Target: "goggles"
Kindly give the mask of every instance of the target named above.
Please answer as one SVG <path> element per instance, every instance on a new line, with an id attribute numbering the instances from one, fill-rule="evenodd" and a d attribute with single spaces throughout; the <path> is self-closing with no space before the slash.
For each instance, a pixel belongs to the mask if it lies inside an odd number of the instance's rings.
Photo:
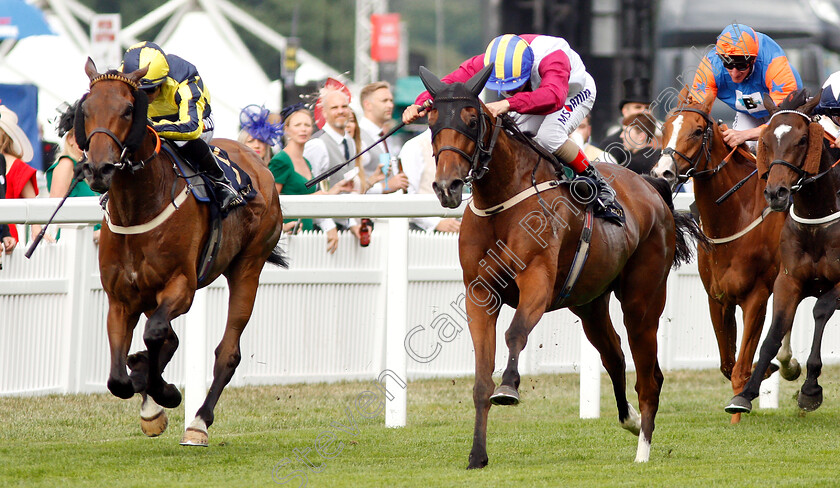
<path id="1" fill-rule="evenodd" d="M 737 59 L 737 60 L 727 56 L 727 57 L 720 56 L 722 62 L 725 69 L 730 70 L 734 69 L 740 71 L 747 71 L 751 67 L 753 63 L 749 61 L 742 59 Z"/>

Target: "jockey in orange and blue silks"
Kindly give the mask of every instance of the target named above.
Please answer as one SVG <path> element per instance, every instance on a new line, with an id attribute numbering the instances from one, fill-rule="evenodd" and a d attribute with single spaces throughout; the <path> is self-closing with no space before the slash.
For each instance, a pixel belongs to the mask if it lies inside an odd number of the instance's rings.
<path id="1" fill-rule="evenodd" d="M 709 51 L 700 63 L 690 90 L 691 96 L 702 103 L 708 97 L 716 97 L 737 111 L 733 127 L 723 132 L 725 142 L 731 146 L 736 146 L 747 141 L 756 141 L 769 115 L 763 104 L 762 95 L 768 93 L 777 105 L 789 94 L 803 87 L 800 75 L 790 64 L 782 48 L 770 37 L 742 24 L 732 24 L 723 29 L 718 38 L 714 49 Z"/>
<path id="2" fill-rule="evenodd" d="M 522 130 L 535 135 L 535 141 L 554 155 L 558 161 L 570 167 L 574 172 L 592 178 L 598 187 L 597 199 L 604 208 L 613 204 L 614 192 L 590 163 L 582 150 L 569 136 L 594 106 L 596 91 L 594 80 L 587 71 L 580 57 L 564 39 L 545 35 L 527 34 L 520 35 L 506 34 L 491 40 L 484 53 L 467 59 L 454 71 L 441 79 L 444 83 L 465 82 L 486 66 L 493 64 L 494 69 L 485 87 L 502 95 L 503 99 L 485 104 L 494 117 L 508 112 Z M 423 103 L 432 98 L 428 92 L 423 92 L 403 113 L 402 122 L 410 123 L 417 119 Z M 558 163 L 557 171 L 563 170 Z"/>

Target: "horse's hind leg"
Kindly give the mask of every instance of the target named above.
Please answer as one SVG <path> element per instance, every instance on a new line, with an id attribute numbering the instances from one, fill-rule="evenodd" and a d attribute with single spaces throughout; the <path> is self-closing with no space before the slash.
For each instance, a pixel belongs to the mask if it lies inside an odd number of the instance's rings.
<path id="1" fill-rule="evenodd" d="M 131 398 L 135 392 L 140 391 L 133 383 L 126 370 L 126 358 L 131 345 L 132 333 L 139 318 L 139 314 L 128 314 L 124 306 L 117 304 L 115 300 L 109 297 L 110 304 L 107 319 L 107 329 L 111 361 L 111 366 L 107 386 L 113 395 L 125 399 Z"/>
<path id="2" fill-rule="evenodd" d="M 247 266 L 240 268 L 228 277 L 229 290 L 228 316 L 223 337 L 215 351 L 215 360 L 213 372 L 213 380 L 204 402 L 198 410 L 194 419 L 188 427 L 181 440 L 182 445 L 206 446 L 208 441 L 207 429 L 211 426 L 214 420 L 214 410 L 222 392 L 231 379 L 241 359 L 240 344 L 240 337 L 252 313 L 257 290 L 261 266 Z M 191 412 L 185 412 L 186 419 Z"/>
<path id="3" fill-rule="evenodd" d="M 609 315 L 609 308 L 610 294 L 608 293 L 584 306 L 571 309 L 581 320 L 584 332 L 588 340 L 597 349 L 601 356 L 601 360 L 611 380 L 618 411 L 618 419 L 622 427 L 638 436 L 640 428 L 640 416 L 627 401 L 626 392 L 625 361 L 619 337 L 615 331 Z"/>
<path id="4" fill-rule="evenodd" d="M 801 367 L 798 361 L 794 357 L 793 359 L 791 344 L 791 332 L 789 331 L 783 338 L 781 347 L 776 357 L 780 364 L 780 370 L 779 370 L 781 377 L 788 381 L 795 381 L 801 374 Z"/>
<path id="5" fill-rule="evenodd" d="M 814 411 L 820 406 L 823 400 L 822 388 L 818 383 L 818 378 L 821 373 L 822 364 L 821 355 L 821 344 L 826 324 L 837 308 L 837 300 L 840 295 L 840 289 L 836 288 L 820 297 L 814 307 L 813 312 L 815 323 L 813 340 L 809 357 L 807 361 L 807 375 L 798 397 L 798 406 L 805 411 Z"/>

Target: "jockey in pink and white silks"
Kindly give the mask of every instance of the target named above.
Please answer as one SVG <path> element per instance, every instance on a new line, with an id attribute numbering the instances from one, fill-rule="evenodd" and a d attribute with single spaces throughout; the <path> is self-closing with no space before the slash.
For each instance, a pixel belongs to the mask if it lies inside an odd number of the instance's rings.
<path id="1" fill-rule="evenodd" d="M 569 136 L 594 106 L 596 94 L 595 84 L 579 56 L 564 39 L 545 35 L 527 34 L 520 35 L 506 34 L 492 40 L 484 53 L 465 60 L 456 70 L 442 78 L 443 83 L 465 82 L 484 67 L 492 64 L 494 69 L 485 87 L 498 92 L 505 98 L 485 105 L 494 117 L 509 112 L 523 132 L 533 134 L 536 142 L 553 154 L 559 161 L 552 161 L 558 171 L 563 170 L 558 162 L 569 166 L 575 173 L 591 178 L 598 187 L 597 200 L 604 209 L 614 203 L 615 193 L 595 168 L 591 166 L 583 151 Z M 403 113 L 403 122 L 410 123 L 418 118 L 421 105 L 433 97 L 424 91 Z"/>

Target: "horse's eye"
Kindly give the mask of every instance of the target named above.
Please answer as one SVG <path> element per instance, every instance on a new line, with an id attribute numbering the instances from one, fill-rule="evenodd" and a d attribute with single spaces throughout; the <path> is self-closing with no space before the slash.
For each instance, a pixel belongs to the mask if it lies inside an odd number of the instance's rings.
<path id="1" fill-rule="evenodd" d="M 132 105 L 128 105 L 130 106 L 127 106 L 123 114 L 123 117 L 129 119 L 133 117 L 134 112 L 134 108 Z"/>
<path id="2" fill-rule="evenodd" d="M 700 128 L 698 128 L 693 132 L 692 136 L 698 138 L 702 136 L 704 131 Z"/>
<path id="3" fill-rule="evenodd" d="M 807 137 L 803 135 L 800 139 L 797 144 L 801 146 L 807 145 L 808 139 Z"/>
<path id="4" fill-rule="evenodd" d="M 468 122 L 467 124 L 469 128 L 473 129 L 477 127 L 477 117 L 471 117 Z"/>

